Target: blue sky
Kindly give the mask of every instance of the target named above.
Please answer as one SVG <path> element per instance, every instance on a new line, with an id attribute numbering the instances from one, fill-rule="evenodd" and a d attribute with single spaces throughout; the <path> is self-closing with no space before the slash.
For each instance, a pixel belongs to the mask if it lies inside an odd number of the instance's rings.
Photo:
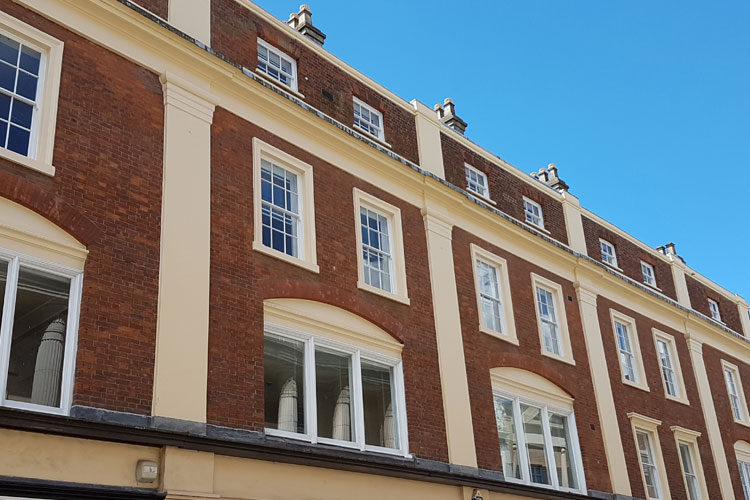
<path id="1" fill-rule="evenodd" d="M 750 242 L 748 216 L 750 162 L 750 0 L 530 0 L 396 1 L 360 2 L 337 0 L 310 0 L 313 22 L 327 34 L 326 49 L 407 100 L 416 98 L 430 106 L 448 97 L 454 98 L 457 114 L 468 122 L 467 136 L 528 173 L 552 162 L 584 206 L 653 247 L 672 241 L 691 267 L 750 301 L 750 264 L 746 256 Z M 283 20 L 298 9 L 300 0 L 255 0 L 259 5 Z"/>

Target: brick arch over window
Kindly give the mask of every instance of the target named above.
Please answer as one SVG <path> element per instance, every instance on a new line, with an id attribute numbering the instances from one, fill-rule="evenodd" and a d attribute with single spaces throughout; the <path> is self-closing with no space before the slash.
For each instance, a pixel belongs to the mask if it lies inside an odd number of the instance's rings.
<path id="1" fill-rule="evenodd" d="M 359 299 L 357 295 L 345 290 L 319 283 L 309 281 L 274 278 L 258 281 L 258 289 L 263 291 L 263 299 L 302 299 L 314 301 L 345 310 L 375 325 L 386 332 L 402 345 L 406 336 L 404 330 L 407 326 L 379 308 L 369 303 Z"/>
<path id="2" fill-rule="evenodd" d="M 61 197 L 51 194 L 45 186 L 33 183 L 26 179 L 4 171 L 0 171 L 0 197 L 5 198 L 38 214 L 68 233 L 84 245 L 88 247 L 98 241 L 102 234 L 101 230 L 97 225 L 82 214 L 76 209 L 63 201 Z"/>
<path id="3" fill-rule="evenodd" d="M 82 269 L 88 253 L 87 248 L 69 233 L 41 215 L 19 204 L 0 196 L 0 248 L 4 248 L 19 254 L 37 258 L 43 261 L 53 263 L 71 268 Z"/>
<path id="4" fill-rule="evenodd" d="M 572 398 L 574 398 L 576 393 L 576 380 L 571 378 L 568 374 L 570 370 L 558 369 L 557 363 L 553 364 L 549 363 L 539 363 L 538 357 L 528 355 L 519 353 L 504 353 L 493 357 L 489 366 L 496 367 L 511 368 L 524 370 L 550 382 L 558 387 Z"/>

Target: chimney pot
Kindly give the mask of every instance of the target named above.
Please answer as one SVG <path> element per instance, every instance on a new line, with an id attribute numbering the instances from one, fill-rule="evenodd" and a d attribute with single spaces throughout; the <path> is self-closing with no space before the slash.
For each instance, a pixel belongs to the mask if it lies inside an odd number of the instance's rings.
<path id="1" fill-rule="evenodd" d="M 439 116 L 442 122 L 454 130 L 462 135 L 464 135 L 467 125 L 465 121 L 464 121 L 455 114 L 455 106 L 452 99 L 448 98 L 445 98 L 441 111 L 439 111 Z"/>
<path id="2" fill-rule="evenodd" d="M 305 4 L 301 5 L 298 13 L 292 13 L 287 24 L 299 32 L 319 45 L 323 46 L 326 36 L 323 32 L 313 25 L 311 17 L 312 15 L 309 6 Z"/>

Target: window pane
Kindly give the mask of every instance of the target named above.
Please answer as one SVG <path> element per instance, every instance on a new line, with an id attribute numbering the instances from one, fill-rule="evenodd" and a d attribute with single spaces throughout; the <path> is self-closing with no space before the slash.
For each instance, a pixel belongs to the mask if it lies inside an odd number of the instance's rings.
<path id="1" fill-rule="evenodd" d="M 6 396 L 10 400 L 28 402 L 48 406 L 59 407 L 61 389 L 67 316 L 70 286 L 70 279 L 54 276 L 32 269 L 20 268 L 13 324 Z"/>
<path id="2" fill-rule="evenodd" d="M 531 482 L 541 484 L 551 484 L 545 452 L 545 440 L 542 425 L 542 409 L 522 404 L 521 409 L 524 433 L 526 438 L 526 444 L 528 455 Z"/>
<path id="3" fill-rule="evenodd" d="M 578 484 L 575 468 L 571 459 L 571 447 L 570 430 L 568 424 L 568 418 L 557 414 L 550 414 L 549 421 L 555 463 L 559 485 L 564 488 L 578 489 Z"/>
<path id="4" fill-rule="evenodd" d="M 30 132 L 15 126 L 10 126 L 7 148 L 24 156 L 28 154 L 28 149 L 30 137 Z"/>
<path id="5" fill-rule="evenodd" d="M 331 438 L 344 441 L 353 441 L 352 419 L 353 407 L 351 400 L 351 369 L 350 356 L 331 352 L 326 350 L 316 349 L 315 360 L 318 431 L 318 437 Z"/>
<path id="6" fill-rule="evenodd" d="M 20 95 L 33 101 L 36 97 L 37 85 L 38 78 L 22 71 L 19 71 L 17 79 L 17 85 L 16 92 Z"/>
<path id="7" fill-rule="evenodd" d="M 20 63 L 20 67 L 25 70 L 33 74 L 38 76 L 40 63 L 41 55 L 40 53 L 34 50 L 27 47 L 23 47 L 21 51 Z"/>
<path id="8" fill-rule="evenodd" d="M 304 402 L 304 344 L 298 341 L 269 336 L 264 338 L 264 375 L 265 397 L 265 427 L 290 432 L 305 433 Z"/>
<path id="9" fill-rule="evenodd" d="M 4 63 L 0 62 L 0 87 L 1 87 L 11 92 L 15 90 L 16 69 Z"/>
<path id="10" fill-rule="evenodd" d="M 513 411 L 513 401 L 502 398 L 496 396 L 494 402 L 497 428 L 499 441 L 503 472 L 506 478 L 510 478 L 521 479 L 521 465 L 518 452 L 518 447 L 515 422 Z"/>
<path id="11" fill-rule="evenodd" d="M 398 448 L 398 440 L 396 420 L 396 408 L 393 400 L 392 377 L 391 368 L 386 366 L 362 360 L 362 385 L 364 408 L 365 438 L 366 444 L 391 448 Z"/>
<path id="12" fill-rule="evenodd" d="M 5 36 L 0 35 L 0 59 L 9 63 L 13 65 L 16 65 L 18 57 L 19 47 L 19 43 Z"/>

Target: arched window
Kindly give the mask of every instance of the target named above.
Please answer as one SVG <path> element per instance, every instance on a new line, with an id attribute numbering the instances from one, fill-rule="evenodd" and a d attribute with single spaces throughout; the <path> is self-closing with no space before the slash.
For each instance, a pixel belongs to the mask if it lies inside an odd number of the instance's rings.
<path id="1" fill-rule="evenodd" d="M 570 491 L 586 492 L 585 481 L 573 407 L 573 399 L 564 391 L 548 380 L 531 372 L 515 368 L 504 367 L 491 370 L 494 404 L 503 470 L 506 480 Z"/>
<path id="2" fill-rule="evenodd" d="M 266 434 L 385 453 L 408 454 L 408 445 L 401 355 L 402 345 L 381 329 L 356 315 L 329 305 L 302 299 L 269 299 L 264 304 L 265 339 L 264 346 L 265 423 Z"/>
<path id="3" fill-rule="evenodd" d="M 88 251 L 71 236 L 44 218 L 10 201 L 0 198 L 0 405 L 14 408 L 63 414 L 68 414 L 71 403 L 83 266 Z"/>

